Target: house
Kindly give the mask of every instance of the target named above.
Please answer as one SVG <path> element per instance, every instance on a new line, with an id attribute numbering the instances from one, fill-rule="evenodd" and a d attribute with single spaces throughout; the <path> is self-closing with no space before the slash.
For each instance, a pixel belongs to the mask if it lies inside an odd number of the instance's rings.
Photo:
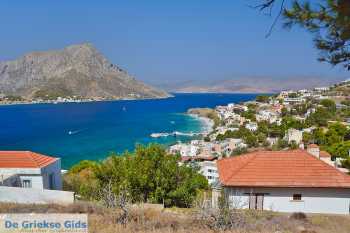
<path id="1" fill-rule="evenodd" d="M 207 180 L 209 184 L 213 184 L 213 183 L 218 181 L 219 177 L 216 164 L 217 158 L 213 156 L 210 156 L 206 154 L 201 154 L 195 157 L 182 157 L 181 159 L 181 163 L 192 164 L 199 168 L 198 172 L 204 176 Z"/>
<path id="2" fill-rule="evenodd" d="M 314 91 L 317 92 L 325 92 L 330 90 L 330 88 L 328 87 L 318 87 L 314 88 Z"/>
<path id="3" fill-rule="evenodd" d="M 60 190 L 62 189 L 61 168 L 60 159 L 51 157 L 28 151 L 0 151 L 0 185 L 3 186 L 30 188 L 41 189 Z"/>
<path id="4" fill-rule="evenodd" d="M 289 98 L 284 98 L 283 100 L 285 104 L 299 104 L 305 102 L 305 99 L 300 97 L 294 97 L 296 98 L 287 97 Z"/>
<path id="5" fill-rule="evenodd" d="M 62 187 L 61 168 L 60 159 L 28 151 L 0 151 L 0 202 L 25 203 L 33 203 L 38 204 L 51 203 L 68 204 L 74 202 L 74 192 L 61 191 Z"/>
<path id="6" fill-rule="evenodd" d="M 299 145 L 302 142 L 303 138 L 303 133 L 302 131 L 291 128 L 290 130 L 289 128 L 285 136 L 285 140 L 290 144 L 290 143 L 294 142 Z"/>
<path id="7" fill-rule="evenodd" d="M 184 156 L 190 156 L 192 157 L 198 155 L 200 151 L 200 147 L 196 145 L 192 144 L 188 144 L 181 143 L 177 144 L 170 146 L 169 151 L 172 154 L 179 154 L 183 157 Z"/>
<path id="8" fill-rule="evenodd" d="M 207 160 L 209 159 L 198 162 L 199 168 L 199 172 L 204 176 L 205 176 L 208 181 L 209 184 L 211 184 L 218 180 L 219 178 L 218 172 L 217 169 L 216 160 Z"/>
<path id="9" fill-rule="evenodd" d="M 269 144 L 271 146 L 272 146 L 278 143 L 279 138 L 277 137 L 267 137 L 266 140 Z"/>
<path id="10" fill-rule="evenodd" d="M 257 130 L 258 128 L 258 126 L 256 122 L 250 122 L 246 124 L 245 127 L 247 129 L 253 132 Z"/>
<path id="11" fill-rule="evenodd" d="M 339 214 L 349 214 L 350 208 L 350 176 L 338 170 L 305 150 L 297 149 L 299 150 L 281 151 L 257 151 L 240 156 L 222 159 L 217 162 L 220 182 L 230 206 L 234 208 L 249 209 L 268 210 L 282 212 L 295 212 L 316 213 Z"/>
<path id="12" fill-rule="evenodd" d="M 230 152 L 231 152 L 236 149 L 240 149 L 248 147 L 247 146 L 243 141 L 242 139 L 230 138 L 229 140 L 228 138 L 229 148 Z"/>

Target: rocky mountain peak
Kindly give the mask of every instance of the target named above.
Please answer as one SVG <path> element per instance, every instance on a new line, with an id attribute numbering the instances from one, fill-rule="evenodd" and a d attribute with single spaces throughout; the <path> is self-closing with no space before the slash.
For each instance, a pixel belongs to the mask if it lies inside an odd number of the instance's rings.
<path id="1" fill-rule="evenodd" d="M 73 95 L 88 98 L 92 97 L 118 99 L 127 98 L 152 98 L 165 97 L 170 96 L 166 93 L 146 85 L 136 80 L 116 65 L 113 64 L 106 58 L 90 43 L 83 43 L 85 44 L 72 45 L 60 50 L 29 53 L 14 61 L 0 62 L 0 93 L 11 95 L 18 94 L 26 98 L 34 98 L 43 93 L 48 96 L 68 96 Z"/>

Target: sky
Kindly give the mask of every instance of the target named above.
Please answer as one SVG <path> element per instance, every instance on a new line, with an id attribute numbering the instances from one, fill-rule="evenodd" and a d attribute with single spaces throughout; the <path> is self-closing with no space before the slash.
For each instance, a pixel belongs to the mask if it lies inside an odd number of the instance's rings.
<path id="1" fill-rule="evenodd" d="M 84 1 L 78 0 L 40 1 L 0 0 L 0 61 L 14 59 L 31 51 L 59 49 L 69 45 L 90 42 L 111 61 L 146 83 L 159 85 L 192 81 L 202 82 L 240 78 L 251 76 L 262 77 L 274 77 L 285 79 L 298 76 L 306 77 L 317 77 L 338 80 L 350 76 L 341 67 L 337 68 L 317 61 L 317 51 L 312 44 L 312 36 L 303 30 L 297 28 L 287 31 L 277 24 L 272 35 L 268 38 L 264 38 L 274 18 L 260 13 L 251 7 L 257 1 L 249 0 L 144 0 L 114 0 Z"/>

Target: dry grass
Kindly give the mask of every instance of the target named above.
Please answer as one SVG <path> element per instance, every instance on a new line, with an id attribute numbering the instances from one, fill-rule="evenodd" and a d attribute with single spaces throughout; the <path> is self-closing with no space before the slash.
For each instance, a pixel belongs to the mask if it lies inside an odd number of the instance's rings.
<path id="1" fill-rule="evenodd" d="M 128 224 L 124 226 L 115 223 L 117 216 L 121 213 L 117 210 L 107 209 L 96 204 L 92 203 L 77 203 L 69 206 L 51 205 L 28 205 L 10 204 L 0 203 L 0 213 L 87 213 L 89 217 L 89 233 L 96 233 L 174 233 L 216 233 L 221 231 L 209 228 L 211 219 L 202 220 L 194 209 L 169 209 L 159 210 L 159 208 L 145 208 L 135 207 L 130 210 Z M 242 216 L 244 220 L 244 224 L 238 229 L 231 230 L 225 232 L 236 233 L 338 233 L 350 233 L 350 216 L 321 215 L 307 215 L 305 219 L 299 215 L 290 215 L 271 212 L 242 211 Z"/>

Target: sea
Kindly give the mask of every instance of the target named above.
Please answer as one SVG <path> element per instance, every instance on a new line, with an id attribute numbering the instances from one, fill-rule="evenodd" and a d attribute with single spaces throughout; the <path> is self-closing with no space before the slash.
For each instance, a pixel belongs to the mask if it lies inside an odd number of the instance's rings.
<path id="1" fill-rule="evenodd" d="M 185 113 L 189 108 L 202 107 L 213 107 L 230 103 L 237 103 L 255 99 L 256 94 L 174 94 L 174 97 L 165 99 L 133 100 L 110 101 L 75 103 L 7 105 L 0 106 L 0 150 L 27 150 L 61 158 L 62 168 L 67 169 L 82 160 L 102 160 L 112 153 L 122 153 L 126 151 L 133 151 L 137 144 L 157 143 L 168 146 L 177 142 L 186 142 L 198 136 L 193 134 L 205 131 L 208 126 L 203 120 Z M 149 135 L 153 133 L 172 133 L 179 132 L 184 135 L 153 138 Z"/>

